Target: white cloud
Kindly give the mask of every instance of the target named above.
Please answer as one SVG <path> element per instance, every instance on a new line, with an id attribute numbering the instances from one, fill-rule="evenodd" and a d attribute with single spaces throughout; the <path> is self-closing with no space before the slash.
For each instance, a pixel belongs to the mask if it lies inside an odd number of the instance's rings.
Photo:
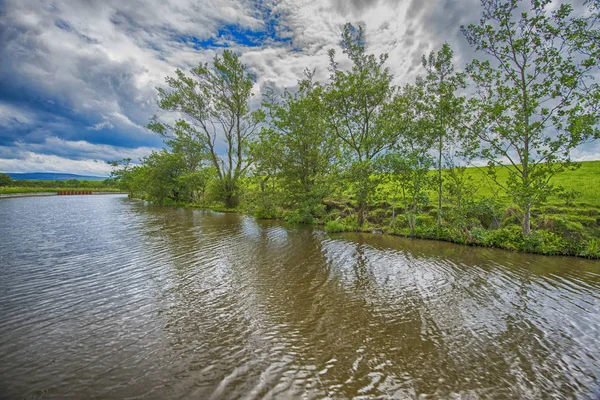
<path id="1" fill-rule="evenodd" d="M 56 0 L 49 2 L 34 0 L 5 0 L 0 19 L 0 80 L 17 94 L 28 93 L 37 109 L 29 110 L 0 102 L 0 141 L 21 140 L 30 146 L 18 147 L 21 151 L 75 158 L 71 151 L 81 151 L 79 157 L 94 157 L 103 151 L 135 158 L 138 150 L 116 150 L 119 146 L 103 147 L 96 135 L 107 130 L 133 138 L 141 145 L 140 155 L 157 142 L 143 127 L 157 110 L 155 87 L 163 85 L 165 76 L 173 75 L 175 68 L 186 70 L 200 62 L 209 61 L 220 49 L 197 50 L 184 42 L 183 37 L 227 43 L 258 76 L 255 103 L 260 100 L 259 91 L 269 84 L 279 88 L 294 87 L 306 68 L 317 69 L 317 79 L 324 80 L 328 75 L 327 49 L 338 47 L 343 24 L 347 22 L 366 24 L 368 50 L 376 54 L 389 53 L 388 65 L 396 77 L 395 84 L 410 83 L 421 70 L 419 58 L 447 41 L 455 48 L 457 64 L 462 65 L 474 55 L 459 30 L 460 25 L 478 21 L 480 13 L 479 0 L 462 0 L 441 2 L 436 0 L 284 0 L 260 2 L 251 1 L 167 0 L 150 3 L 139 0 L 116 0 L 96 1 Z M 217 37 L 221 27 L 234 25 L 254 31 L 267 28 L 262 7 L 279 16 L 279 26 L 275 27 L 277 34 L 291 39 L 291 43 L 278 43 L 273 39 L 267 39 L 262 47 L 246 47 L 224 36 Z M 37 108 L 49 113 L 58 108 L 68 114 L 40 121 Z M 79 131 L 69 124 L 74 118 L 84 122 Z M 582 157 L 600 156 L 595 149 L 592 154 L 585 152 Z M 92 149 L 82 143 L 98 146 Z"/>
<path id="2" fill-rule="evenodd" d="M 106 162 L 92 159 L 76 160 L 71 159 L 54 155 L 38 154 L 31 152 L 26 152 L 22 154 L 23 158 L 15 159 L 0 159 L 0 171 L 13 172 L 46 172 L 69 173 L 76 173 L 85 175 L 102 176 L 109 176 L 111 168 Z"/>

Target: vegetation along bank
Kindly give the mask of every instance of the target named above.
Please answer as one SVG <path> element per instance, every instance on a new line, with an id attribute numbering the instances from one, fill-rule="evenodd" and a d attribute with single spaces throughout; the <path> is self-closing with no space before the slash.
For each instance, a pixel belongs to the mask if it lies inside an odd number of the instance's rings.
<path id="1" fill-rule="evenodd" d="M 388 233 L 547 254 L 564 254 L 591 257 L 600 257 L 600 229 L 599 162 L 572 163 L 573 150 L 600 137 L 600 88 L 594 76 L 599 74 L 599 1 L 588 1 L 586 14 L 575 14 L 567 2 L 551 8 L 548 1 L 531 2 L 528 10 L 517 0 L 483 0 L 481 23 L 463 26 L 461 31 L 478 56 L 462 69 L 455 68 L 452 48 L 447 44 L 423 57 L 420 77 L 403 85 L 389 72 L 387 54 L 369 54 L 363 27 L 347 24 L 342 31 L 340 56 L 334 48 L 329 51 L 329 65 L 308 70 L 292 91 L 263 90 L 261 107 L 250 106 L 257 76 L 229 49 L 187 73 L 177 70 L 158 91 L 160 111 L 147 126 L 164 137 L 167 148 L 145 158 L 138 164 L 125 160 L 113 162 L 113 178 L 132 195 L 163 204 L 184 204 L 250 213 L 260 218 L 281 218 L 292 223 L 323 224 L 328 232 L 381 230 Z"/>

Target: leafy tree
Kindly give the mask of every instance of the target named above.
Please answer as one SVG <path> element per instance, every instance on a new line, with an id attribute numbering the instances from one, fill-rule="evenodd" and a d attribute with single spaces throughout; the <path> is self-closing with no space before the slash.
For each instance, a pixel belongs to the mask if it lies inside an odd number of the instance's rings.
<path id="1" fill-rule="evenodd" d="M 427 117 L 431 120 L 430 124 L 432 129 L 431 133 L 436 140 L 437 162 L 437 181 L 438 211 L 437 215 L 438 227 L 442 226 L 443 178 L 443 170 L 452 168 L 455 164 L 453 159 L 454 151 L 459 145 L 461 129 L 460 124 L 464 98 L 455 94 L 459 90 L 465 88 L 465 74 L 461 72 L 456 72 L 452 63 L 453 52 L 449 44 L 445 43 L 437 53 L 431 52 L 428 57 L 422 56 L 422 64 L 427 73 L 423 81 L 423 93 L 422 106 Z"/>
<path id="2" fill-rule="evenodd" d="M 131 194 L 131 183 L 132 177 L 131 173 L 134 166 L 131 158 L 125 158 L 121 160 L 115 160 L 106 162 L 112 167 L 110 177 L 115 180 L 120 189 L 129 191 Z"/>
<path id="3" fill-rule="evenodd" d="M 207 189 L 210 183 L 213 182 L 216 176 L 216 172 L 212 166 L 207 166 L 183 174 L 177 177 L 176 182 L 179 188 L 181 199 L 188 202 L 194 202 L 198 203 L 205 200 Z"/>
<path id="4" fill-rule="evenodd" d="M 531 233 L 531 208 L 545 201 L 555 190 L 550 184 L 550 179 L 557 173 L 571 167 L 570 151 L 582 143 L 598 136 L 598 110 L 593 108 L 592 93 L 586 90 L 592 78 L 592 72 L 597 69 L 597 60 L 594 52 L 588 56 L 581 51 L 583 45 L 564 32 L 578 36 L 581 32 L 572 16 L 572 5 L 560 4 L 552 13 L 547 10 L 550 0 L 533 0 L 529 12 L 520 12 L 518 0 L 482 0 L 483 12 L 480 24 L 460 27 L 475 51 L 485 53 L 489 59 L 483 61 L 475 60 L 468 65 L 467 70 L 476 87 L 476 97 L 470 102 L 477 113 L 469 129 L 477 138 L 478 155 L 488 161 L 490 176 L 509 193 L 523 211 L 522 228 L 524 236 Z M 493 167 L 503 165 L 510 175 L 506 182 L 498 180 Z"/>
<path id="5" fill-rule="evenodd" d="M 264 103 L 268 124 L 260 133 L 260 140 L 255 149 L 259 158 L 258 169 L 267 176 L 271 174 L 280 178 L 285 190 L 285 196 L 292 206 L 297 208 L 300 214 L 295 219 L 299 222 L 310 222 L 322 206 L 322 200 L 327 194 L 329 188 L 326 184 L 328 174 L 332 166 L 330 161 L 335 157 L 336 149 L 326 132 L 323 108 L 322 87 L 313 81 L 314 72 L 306 71 L 306 79 L 299 81 L 298 91 L 293 94 L 286 90 L 280 100 L 271 90 L 266 94 Z"/>
<path id="6" fill-rule="evenodd" d="M 342 49 L 353 64 L 350 71 L 342 71 L 335 60 L 335 50 L 329 50 L 331 75 L 325 91 L 325 115 L 329 130 L 342 146 L 345 151 L 345 158 L 347 162 L 348 179 L 352 184 L 352 188 L 358 204 L 358 224 L 363 225 L 366 205 L 377 183 L 373 178 L 374 166 L 373 161 L 381 154 L 395 145 L 398 133 L 396 129 L 390 129 L 383 117 L 385 105 L 393 94 L 392 76 L 385 65 L 388 55 L 384 53 L 378 57 L 366 52 L 363 26 L 355 27 L 351 24 L 345 24 L 342 36 Z"/>
<path id="7" fill-rule="evenodd" d="M 142 160 L 143 168 L 143 185 L 144 191 L 149 199 L 160 204 L 168 200 L 176 202 L 183 199 L 181 187 L 178 183 L 179 178 L 186 173 L 185 163 L 183 158 L 180 154 L 170 153 L 165 148 L 157 152 L 154 152 L 150 155 Z"/>
<path id="8" fill-rule="evenodd" d="M 180 70 L 176 70 L 176 77 L 170 77 L 166 79 L 169 89 L 158 88 L 159 99 L 158 106 L 166 112 L 176 112 L 182 117 L 172 126 L 154 117 L 148 127 L 164 136 L 187 137 L 189 141 L 206 150 L 221 182 L 223 199 L 227 207 L 234 207 L 238 204 L 239 180 L 253 162 L 248 156 L 248 147 L 254 136 L 262 117 L 262 112 L 251 112 L 249 104 L 254 78 L 236 54 L 226 49 L 222 55 L 215 56 L 211 64 L 205 63 L 191 70 L 191 76 L 187 76 Z M 217 150 L 218 137 L 223 137 L 225 141 L 225 154 L 221 155 Z"/>
<path id="9" fill-rule="evenodd" d="M 408 85 L 396 92 L 392 100 L 386 105 L 383 116 L 389 125 L 389 129 L 396 129 L 396 144 L 393 149 L 378 159 L 379 170 L 390 182 L 392 186 L 392 202 L 396 203 L 399 193 L 401 198 L 412 234 L 414 234 L 416 223 L 416 218 L 428 201 L 428 191 L 432 183 L 429 171 L 435 164 L 433 159 L 429 153 L 436 141 L 436 137 L 432 134 L 434 122 L 423 106 L 422 102 L 425 88 L 422 80 L 418 80 L 415 85 Z M 394 205 L 393 222 L 395 222 L 395 207 Z"/>
<path id="10" fill-rule="evenodd" d="M 4 173 L 0 173 L 0 187 L 5 186 L 10 186 L 13 184 L 13 180 L 9 175 Z"/>

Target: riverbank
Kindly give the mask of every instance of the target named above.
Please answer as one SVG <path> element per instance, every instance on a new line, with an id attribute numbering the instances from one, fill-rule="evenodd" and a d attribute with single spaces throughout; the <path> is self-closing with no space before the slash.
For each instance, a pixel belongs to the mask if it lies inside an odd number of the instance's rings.
<path id="1" fill-rule="evenodd" d="M 397 211 L 395 227 L 389 226 L 389 219 L 380 218 L 391 210 L 382 208 L 373 208 L 368 212 L 365 224 L 361 228 L 357 225 L 355 212 L 343 217 L 331 209 L 322 220 L 315 219 L 310 225 L 322 227 L 325 232 L 330 233 L 354 232 L 447 242 L 473 247 L 496 248 L 517 252 L 546 255 L 568 256 L 592 259 L 600 259 L 600 239 L 588 236 L 600 226 L 600 211 L 589 205 L 551 205 L 534 211 L 536 226 L 530 236 L 523 236 L 519 225 L 512 214 L 515 210 L 509 208 L 501 221 L 492 222 L 493 228 L 485 228 L 476 223 L 457 225 L 444 225 L 440 230 L 435 223 L 434 215 L 425 214 L 417 217 L 414 228 L 406 227 L 406 215 Z M 240 208 L 226 208 L 219 204 L 207 204 L 180 203 L 165 205 L 177 207 L 192 208 L 224 213 L 235 213 L 253 217 L 259 220 L 277 220 L 292 225 L 300 225 L 291 221 L 280 211 L 274 210 L 267 218 L 250 209 Z"/>
<path id="2" fill-rule="evenodd" d="M 59 190 L 55 192 L 35 192 L 13 193 L 0 193 L 0 199 L 7 198 L 18 198 L 27 197 L 50 196 L 59 196 Z M 89 194 L 85 194 L 86 196 L 93 195 L 99 195 L 120 194 L 127 194 L 127 192 L 113 192 L 115 191 L 97 192 L 93 191 Z M 84 194 L 79 195 L 80 194 L 65 194 L 65 196 L 84 196 Z M 65 191 L 60 191 L 61 192 Z"/>
<path id="3" fill-rule="evenodd" d="M 0 304 L 4 305 L 0 330 L 0 385 L 5 398 L 204 398 L 235 399 L 253 394 L 257 397 L 296 398 L 304 391 L 313 398 L 450 398 L 456 393 L 477 398 L 492 392 L 498 397 L 512 398 L 583 398 L 599 388 L 600 352 L 596 339 L 600 333 L 600 280 L 597 261 L 492 250 L 424 240 L 408 240 L 384 235 L 332 234 L 242 216 L 171 207 L 157 207 L 120 196 L 93 196 L 81 200 L 59 196 L 0 202 L 0 251 L 3 269 L 0 284 Z"/>

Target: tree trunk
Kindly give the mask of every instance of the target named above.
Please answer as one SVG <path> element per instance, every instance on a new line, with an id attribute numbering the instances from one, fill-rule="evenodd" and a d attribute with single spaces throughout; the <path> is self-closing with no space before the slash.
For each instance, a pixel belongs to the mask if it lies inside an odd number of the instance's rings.
<path id="1" fill-rule="evenodd" d="M 437 217 L 438 227 L 441 228 L 442 222 L 442 199 L 443 191 L 442 168 L 442 153 L 443 149 L 442 134 L 439 138 L 439 142 L 438 171 L 438 213 Z"/>
<path id="2" fill-rule="evenodd" d="M 529 236 L 531 233 L 531 207 L 530 205 L 526 205 L 524 210 L 523 221 L 522 227 L 524 236 Z"/>
<path id="3" fill-rule="evenodd" d="M 366 206 L 366 204 L 362 203 L 360 203 L 358 209 L 358 223 L 359 227 L 362 227 L 364 223 L 364 217 Z"/>

